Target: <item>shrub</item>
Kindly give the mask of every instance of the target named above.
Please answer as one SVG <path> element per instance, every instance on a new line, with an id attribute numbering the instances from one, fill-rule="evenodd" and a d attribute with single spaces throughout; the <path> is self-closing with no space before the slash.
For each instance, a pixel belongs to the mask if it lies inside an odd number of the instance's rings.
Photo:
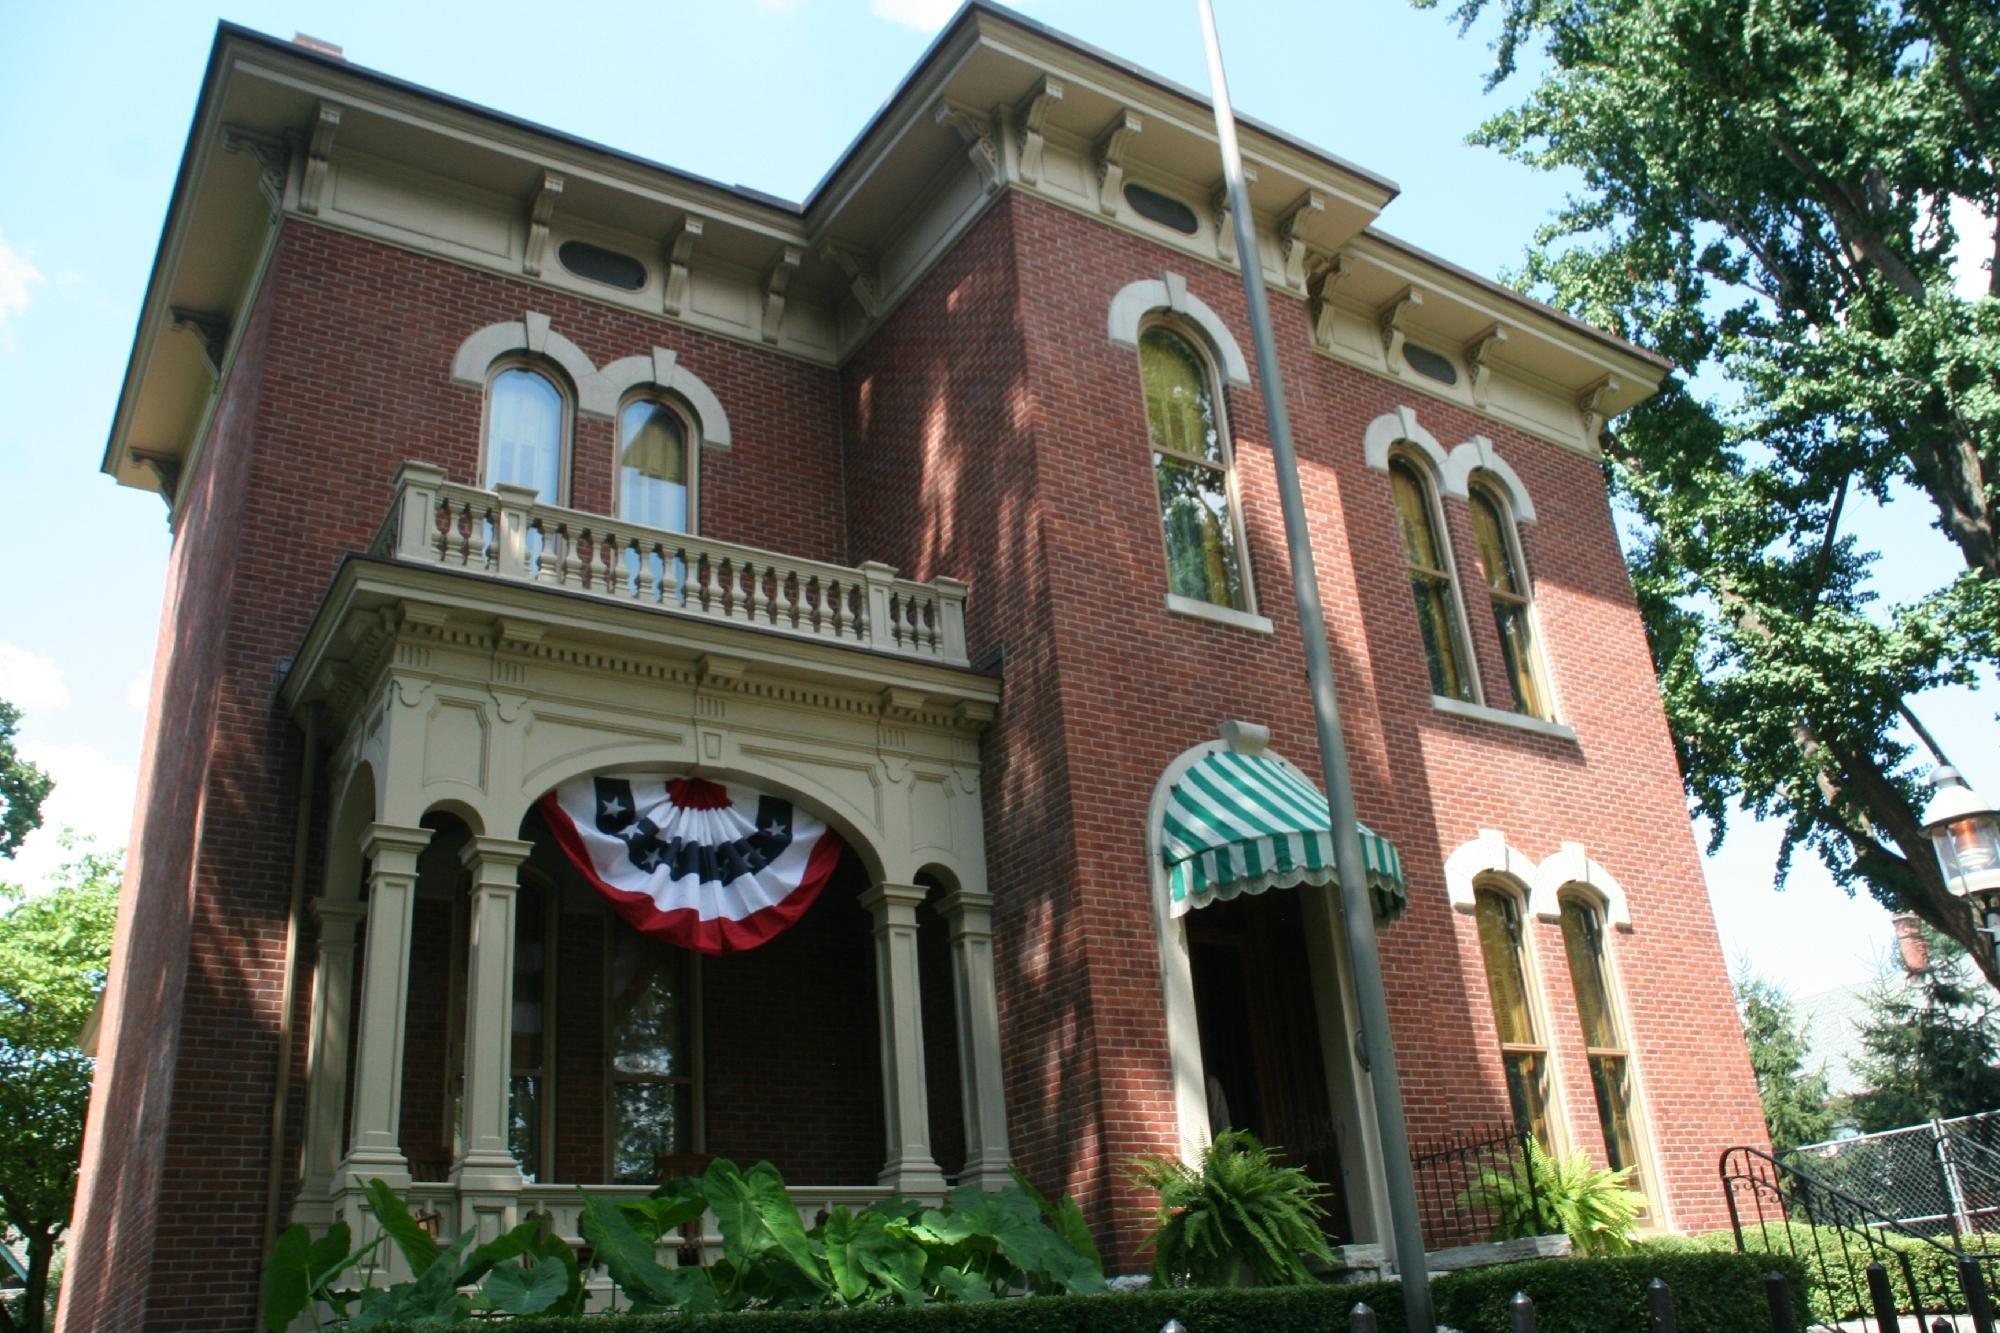
<path id="1" fill-rule="evenodd" d="M 1204 1150 L 1198 1170 L 1175 1157 L 1153 1156 L 1140 1159 L 1132 1170 L 1135 1181 L 1161 1195 L 1155 1228 L 1146 1242 L 1155 1251 L 1154 1280 L 1164 1285 L 1204 1286 L 1305 1284 L 1318 1280 L 1305 1257 L 1330 1265 L 1334 1258 L 1319 1221 L 1326 1213 L 1317 1201 L 1329 1191 L 1298 1168 L 1278 1165 L 1269 1149 L 1247 1131 L 1225 1130 Z"/>
<path id="2" fill-rule="evenodd" d="M 1935 1310 L 1941 1296 L 1960 1298 L 1954 1256 L 1945 1248 L 1954 1244 L 1950 1237 L 1940 1237 L 1935 1244 L 1891 1233 L 1881 1245 L 1870 1247 L 1859 1242 L 1854 1233 L 1799 1223 L 1774 1222 L 1744 1227 L 1744 1247 L 1750 1254 L 1794 1255 L 1808 1279 L 1810 1308 L 1816 1320 L 1831 1323 L 1870 1316 L 1866 1271 L 1871 1262 L 1882 1261 L 1900 1312 L 1911 1313 L 1917 1310 L 1900 1260 L 1907 1258 L 1924 1309 Z M 1705 1233 L 1682 1243 L 1712 1251 L 1735 1251 L 1734 1231 Z M 2000 1237 L 1967 1237 L 1958 1248 L 1984 1252 L 2000 1252 Z M 1648 1240 L 1644 1247 L 1650 1252 L 1662 1243 Z"/>
<path id="3" fill-rule="evenodd" d="M 1260 1333 L 1324 1333 L 1345 1329 L 1353 1304 L 1365 1300 L 1377 1313 L 1380 1333 L 1404 1333 L 1400 1288 L 1395 1282 L 1262 1288 L 1181 1288 L 1082 1296 L 1046 1296 L 1004 1301 L 830 1311 L 522 1320 L 508 1325 L 510 1333 L 869 1333 L 1156 1333 L 1171 1318 L 1195 1333 L 1256 1329 Z M 1519 1289 L 1536 1299 L 1540 1333 L 1635 1333 L 1648 1327 L 1644 1285 L 1658 1275 L 1674 1289 L 1681 1333 L 1739 1333 L 1770 1328 L 1763 1277 L 1775 1267 L 1792 1285 L 1795 1314 L 1804 1310 L 1799 1265 L 1785 1257 L 1694 1252 L 1652 1254 L 1644 1250 L 1634 1256 L 1551 1260 L 1443 1275 L 1433 1285 L 1439 1317 L 1464 1333 L 1509 1333 L 1505 1302 Z"/>
<path id="4" fill-rule="evenodd" d="M 1632 1233 L 1646 1201 L 1643 1195 L 1625 1188 L 1632 1169 L 1612 1170 L 1594 1167 L 1582 1149 L 1558 1159 L 1545 1152 L 1533 1138 L 1527 1138 L 1525 1162 L 1510 1167 L 1495 1162 L 1482 1169 L 1473 1188 L 1458 1198 L 1461 1206 L 1491 1212 L 1498 1218 L 1492 1239 L 1503 1240 L 1555 1234 L 1568 1234 L 1575 1252 L 1586 1255 L 1622 1254 L 1632 1250 Z"/>

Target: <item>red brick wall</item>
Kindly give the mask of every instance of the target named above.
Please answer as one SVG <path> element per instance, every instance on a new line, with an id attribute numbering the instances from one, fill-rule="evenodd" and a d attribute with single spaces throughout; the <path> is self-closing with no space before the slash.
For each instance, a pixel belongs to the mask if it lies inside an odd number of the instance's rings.
<path id="1" fill-rule="evenodd" d="M 1173 1108 L 1144 850 L 1143 819 L 1159 772 L 1231 716 L 1269 724 L 1278 750 L 1311 772 L 1317 765 L 1272 463 L 1256 391 L 1228 391 L 1249 551 L 1271 637 L 1170 615 L 1136 357 L 1104 335 L 1105 311 L 1118 288 L 1171 268 L 1250 345 L 1237 278 L 1018 194 L 1004 199 L 849 364 L 846 407 L 856 446 L 849 486 L 922 497 L 915 513 L 856 515 L 853 537 L 924 575 L 946 572 L 972 581 L 974 657 L 1005 640 L 1007 700 L 987 745 L 991 877 L 1000 902 L 1002 998 L 1016 1148 L 1029 1170 L 1086 1198 L 1100 1227 L 1142 1207 L 1114 1169 L 1130 1153 L 1171 1147 Z M 1414 904 L 1382 943 L 1413 1132 L 1437 1133 L 1468 1114 L 1504 1115 L 1505 1095 L 1473 923 L 1445 902 L 1442 859 L 1482 827 L 1496 827 L 1534 858 L 1581 840 L 1628 890 L 1637 929 L 1612 943 L 1630 1000 L 1633 1048 L 1675 1223 L 1700 1228 L 1722 1221 L 1713 1163 L 1721 1146 L 1760 1139 L 1763 1130 L 1639 623 L 1595 462 L 1313 353 L 1301 304 L 1280 297 L 1275 312 L 1362 817 L 1402 847 Z M 1364 467 L 1360 442 L 1368 422 L 1403 402 L 1448 446 L 1478 432 L 1492 438 L 1532 494 L 1541 522 L 1522 533 L 1550 667 L 1575 743 L 1433 712 L 1385 474 Z M 1541 982 L 1573 1141 L 1602 1150 L 1558 930 L 1536 926 Z M 1505 706 L 1506 680 L 1463 501 L 1448 501 L 1447 518 L 1488 698 Z M 961 347 L 982 349 L 968 386 L 942 370 Z M 1003 279 L 974 256 L 1011 246 L 1013 301 Z M 1065 817 L 1050 821 L 1038 797 L 1061 792 Z M 1116 1250 L 1129 1263 L 1136 1231 L 1127 1223 Z"/>

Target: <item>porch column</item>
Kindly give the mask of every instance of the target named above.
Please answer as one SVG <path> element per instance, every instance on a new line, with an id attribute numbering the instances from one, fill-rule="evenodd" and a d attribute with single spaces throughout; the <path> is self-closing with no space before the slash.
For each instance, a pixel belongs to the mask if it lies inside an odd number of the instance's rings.
<path id="1" fill-rule="evenodd" d="M 341 1156 L 341 1137 L 345 1111 L 356 928 L 368 910 L 362 901 L 319 898 L 312 903 L 318 931 L 309 1038 L 301 1209 L 318 1207 L 327 1199 Z M 333 1220 L 330 1211 L 314 1218 L 323 1223 Z"/>
<path id="2" fill-rule="evenodd" d="M 532 853 L 532 843 L 477 835 L 469 840 L 460 856 L 471 877 L 465 1025 L 462 1150 L 451 1177 L 459 1192 L 460 1229 L 479 1232 L 482 1244 L 511 1226 L 523 1180 L 509 1146 L 509 1125 L 515 929 L 518 866 Z"/>
<path id="3" fill-rule="evenodd" d="M 363 835 L 362 856 L 369 862 L 368 929 L 361 990 L 350 1144 L 339 1172 L 341 1188 L 363 1189 L 370 1178 L 379 1176 L 393 1188 L 406 1188 L 410 1181 L 407 1159 L 400 1146 L 399 1127 L 411 931 L 418 858 L 432 836 L 430 829 L 372 823 Z"/>
<path id="4" fill-rule="evenodd" d="M 929 1145 L 929 1120 L 922 1037 L 916 910 L 928 893 L 922 886 L 882 883 L 865 892 L 860 900 L 873 919 L 888 1158 L 878 1182 L 908 1196 L 943 1193 L 946 1184 Z"/>
<path id="5" fill-rule="evenodd" d="M 996 1190 L 1011 1183 L 996 987 L 992 947 L 992 894 L 961 889 L 946 896 L 939 906 L 950 930 L 966 1152 L 960 1183 Z"/>

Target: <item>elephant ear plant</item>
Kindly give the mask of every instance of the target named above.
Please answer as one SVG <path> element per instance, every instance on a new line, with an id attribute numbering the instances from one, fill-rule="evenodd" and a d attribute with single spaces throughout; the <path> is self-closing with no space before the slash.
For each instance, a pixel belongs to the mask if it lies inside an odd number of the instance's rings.
<path id="1" fill-rule="evenodd" d="M 1017 1176 L 1018 1187 L 991 1192 L 964 1185 L 938 1208 L 895 1198 L 856 1211 L 836 1206 L 817 1226 L 806 1228 L 775 1167 L 763 1161 L 745 1171 L 720 1158 L 700 1177 L 672 1181 L 644 1201 L 618 1202 L 586 1194 L 581 1231 L 635 1313 L 756 1309 L 822 1309 L 933 1301 L 979 1301 L 1019 1292 L 1085 1293 L 1105 1290 L 1101 1263 L 1073 1199 L 1052 1206 Z M 714 1213 L 722 1239 L 722 1258 L 706 1267 L 666 1267 L 655 1256 L 659 1241 L 705 1212 Z"/>
<path id="2" fill-rule="evenodd" d="M 381 1179 L 370 1180 L 367 1198 L 383 1233 L 365 1246 L 352 1247 L 348 1224 L 337 1221 L 324 1236 L 313 1240 L 303 1226 L 292 1226 L 278 1240 L 265 1270 L 261 1319 L 268 1333 L 283 1333 L 303 1314 L 315 1329 L 323 1327 L 322 1306 L 346 1327 L 359 1329 L 400 1322 L 461 1323 L 477 1315 L 581 1314 L 585 1293 L 575 1255 L 568 1244 L 544 1230 L 542 1219 L 533 1217 L 488 1243 L 473 1247 L 474 1233 L 466 1232 L 446 1246 L 436 1241 Z M 385 1288 L 340 1286 L 342 1279 L 364 1265 L 385 1241 L 395 1244 L 407 1263 L 413 1278 Z"/>
<path id="3" fill-rule="evenodd" d="M 1334 1257 L 1320 1222 L 1326 1214 L 1319 1202 L 1330 1190 L 1298 1168 L 1279 1164 L 1270 1150 L 1248 1131 L 1228 1130 L 1217 1135 L 1195 1168 L 1175 1157 L 1154 1155 L 1139 1159 L 1133 1169 L 1133 1180 L 1161 1195 L 1156 1225 L 1148 1241 L 1155 1253 L 1154 1280 L 1163 1285 L 1194 1286 L 1296 1285 L 1319 1281 L 1308 1260 L 1331 1266 Z"/>

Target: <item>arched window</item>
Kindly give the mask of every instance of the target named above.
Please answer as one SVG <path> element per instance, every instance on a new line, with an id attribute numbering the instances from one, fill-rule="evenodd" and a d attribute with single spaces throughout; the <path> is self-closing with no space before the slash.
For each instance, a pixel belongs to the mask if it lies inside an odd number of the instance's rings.
<path id="1" fill-rule="evenodd" d="M 624 520 L 674 532 L 691 532 L 694 513 L 693 451 L 689 447 L 690 432 L 682 415 L 660 399 L 642 396 L 629 400 L 620 411 L 618 433 L 618 516 Z"/>
<path id="2" fill-rule="evenodd" d="M 565 396 L 548 375 L 524 365 L 510 363 L 497 370 L 488 383 L 484 484 L 487 488 L 503 483 L 532 487 L 544 503 L 561 504 L 563 499 L 563 464 L 568 411 Z"/>
<path id="3" fill-rule="evenodd" d="M 1411 586 L 1424 645 L 1432 692 L 1436 695 L 1469 702 L 1473 697 L 1472 683 L 1465 666 L 1448 555 L 1440 536 L 1441 524 L 1431 488 L 1409 459 L 1396 455 L 1390 459 L 1389 470 Z"/>
<path id="4" fill-rule="evenodd" d="M 1613 1169 L 1634 1168 L 1627 1187 L 1644 1192 L 1637 1124 L 1633 1111 L 1629 1050 L 1609 979 L 1602 916 L 1596 905 L 1570 892 L 1561 899 L 1561 925 L 1608 1163 Z"/>
<path id="5" fill-rule="evenodd" d="M 1245 612 L 1253 610 L 1231 475 L 1232 461 L 1227 429 L 1207 359 L 1189 340 L 1168 326 L 1146 326 L 1139 338 L 1142 378 L 1167 558 L 1170 592 L 1176 596 Z"/>
<path id="6" fill-rule="evenodd" d="M 1546 683 L 1533 626 L 1530 585 L 1520 553 L 1515 525 L 1491 492 L 1483 486 L 1470 491 L 1469 502 L 1483 570 L 1518 712 L 1546 720 L 1553 720 L 1552 699 Z"/>
<path id="7" fill-rule="evenodd" d="M 1515 895 L 1483 884 L 1475 892 L 1475 910 L 1481 947 L 1512 1113 L 1517 1127 L 1530 1133 L 1545 1147 L 1551 1146 L 1548 1119 L 1548 1053 L 1537 1020 L 1531 994 L 1520 899 Z"/>

